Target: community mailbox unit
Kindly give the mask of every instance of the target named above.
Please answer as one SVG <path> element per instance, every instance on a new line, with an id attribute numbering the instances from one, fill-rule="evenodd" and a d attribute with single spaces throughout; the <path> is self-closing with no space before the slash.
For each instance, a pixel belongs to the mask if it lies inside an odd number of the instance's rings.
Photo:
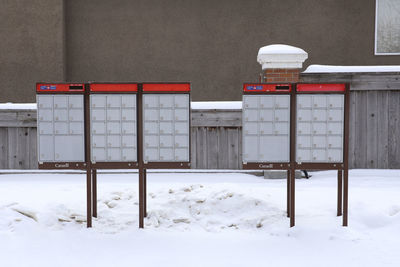
<path id="1" fill-rule="evenodd" d="M 143 147 L 143 160 L 145 168 L 151 169 L 154 168 L 190 168 L 190 83 L 143 83 L 143 134 L 144 138 Z"/>
<path id="2" fill-rule="evenodd" d="M 84 84 L 78 83 L 71 84 L 67 83 L 36 83 L 38 119 L 37 117 L 38 149 L 38 167 L 41 169 L 86 169 L 85 146 L 85 131 L 84 118 L 85 114 L 84 95 L 85 91 Z"/>
<path id="3" fill-rule="evenodd" d="M 137 145 L 137 97 L 138 85 L 130 83 L 90 83 L 90 143 L 91 145 L 90 150 L 91 166 L 95 169 L 110 168 L 121 169 L 138 168 Z"/>
<path id="4" fill-rule="evenodd" d="M 296 102 L 297 102 L 296 160 L 297 164 L 308 163 L 342 163 L 343 159 L 344 113 L 344 100 L 345 84 L 298 84 L 297 89 Z"/>
<path id="5" fill-rule="evenodd" d="M 295 170 L 338 170 L 338 199 L 337 214 L 341 216 L 343 207 L 343 225 L 347 227 L 348 185 L 348 140 L 349 108 L 349 89 L 348 84 L 312 84 L 298 83 L 296 84 L 244 84 L 243 93 L 243 141 L 242 154 L 243 169 L 280 169 L 287 170 L 287 212 L 290 219 L 290 225 L 295 226 Z"/>
<path id="6" fill-rule="evenodd" d="M 292 84 L 244 84 L 243 93 L 243 153 L 242 160 L 244 169 L 288 169 L 290 160 L 290 113 Z"/>

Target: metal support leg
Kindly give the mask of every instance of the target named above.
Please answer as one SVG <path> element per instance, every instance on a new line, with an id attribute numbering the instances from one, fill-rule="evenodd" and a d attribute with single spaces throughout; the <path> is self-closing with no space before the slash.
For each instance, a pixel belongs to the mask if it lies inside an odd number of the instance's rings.
<path id="1" fill-rule="evenodd" d="M 92 183 L 91 170 L 92 169 L 88 168 L 86 170 L 86 180 L 87 188 L 86 186 L 87 192 L 87 226 L 88 228 L 92 227 Z"/>
<path id="2" fill-rule="evenodd" d="M 93 198 L 92 207 L 93 217 L 97 218 L 97 171 L 98 170 L 94 169 L 92 171 L 92 190 Z"/>
<path id="3" fill-rule="evenodd" d="M 290 227 L 296 226 L 295 225 L 295 169 L 292 167 L 290 170 Z"/>
<path id="4" fill-rule="evenodd" d="M 345 168 L 343 172 L 344 172 L 343 189 L 343 226 L 348 226 L 348 168 Z"/>
<path id="5" fill-rule="evenodd" d="M 144 213 L 144 217 L 147 217 L 147 169 L 144 169 L 143 176 L 143 205 Z"/>
<path id="6" fill-rule="evenodd" d="M 144 228 L 144 202 L 144 194 L 143 190 L 144 186 L 144 178 L 143 180 L 144 174 L 144 168 L 139 168 L 139 187 L 138 185 L 139 193 L 139 228 Z"/>
<path id="7" fill-rule="evenodd" d="M 287 217 L 290 217 L 290 170 L 287 170 Z"/>
<path id="8" fill-rule="evenodd" d="M 337 216 L 341 216 L 342 214 L 342 199 L 343 195 L 342 194 L 343 190 L 343 186 L 342 181 L 343 180 L 342 175 L 342 170 L 338 170 L 337 177 L 338 181 L 337 188 Z"/>

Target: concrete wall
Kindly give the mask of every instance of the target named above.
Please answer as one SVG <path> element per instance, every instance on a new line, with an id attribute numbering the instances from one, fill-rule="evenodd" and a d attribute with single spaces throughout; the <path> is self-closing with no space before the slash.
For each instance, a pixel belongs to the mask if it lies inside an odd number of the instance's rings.
<path id="1" fill-rule="evenodd" d="M 300 47 L 310 53 L 305 65 L 314 64 L 361 65 L 395 64 L 400 65 L 400 56 L 374 56 L 375 0 L 310 0 L 306 1 L 288 0 L 142 0 L 100 0 L 94 1 L 82 0 L 64 1 L 64 14 L 62 0 L 13 1 L 0 0 L 3 5 L 0 9 L 1 36 L 9 36 L 5 42 L 0 42 L 0 85 L 0 102 L 34 102 L 33 83 L 38 80 L 99 81 L 192 81 L 193 100 L 239 100 L 241 96 L 241 84 L 246 81 L 257 81 L 262 67 L 255 61 L 259 47 L 273 43 L 284 43 Z M 65 17 L 65 33 L 63 23 L 63 13 Z"/>
<path id="2" fill-rule="evenodd" d="M 65 79 L 64 70 L 65 62 L 64 57 L 64 33 L 63 0 L 39 0 L 35 1 L 25 0 L 0 0 L 0 102 L 35 102 L 34 86 L 37 81 L 61 81 Z"/>

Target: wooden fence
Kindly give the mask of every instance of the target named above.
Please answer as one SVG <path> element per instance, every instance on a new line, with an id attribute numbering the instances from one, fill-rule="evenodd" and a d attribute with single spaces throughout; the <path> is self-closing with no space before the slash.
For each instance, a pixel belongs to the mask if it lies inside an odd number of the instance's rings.
<path id="1" fill-rule="evenodd" d="M 350 168 L 400 168 L 400 73 L 378 73 L 370 74 L 302 74 L 301 79 L 306 82 L 351 82 L 350 136 Z M 242 130 L 241 109 L 232 110 L 226 109 L 210 109 L 208 110 L 192 110 L 191 147 L 192 168 L 201 169 L 241 169 Z M 36 110 L 0 110 L 0 169 L 37 169 L 36 140 Z"/>

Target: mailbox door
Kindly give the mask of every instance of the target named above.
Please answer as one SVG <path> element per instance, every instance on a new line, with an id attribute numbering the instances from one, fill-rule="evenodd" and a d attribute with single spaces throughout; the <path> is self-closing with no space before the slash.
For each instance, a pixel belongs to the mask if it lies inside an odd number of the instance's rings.
<path id="1" fill-rule="evenodd" d="M 144 162 L 185 162 L 189 161 L 189 129 L 190 99 L 189 94 L 143 94 L 143 109 L 144 125 L 143 129 L 144 139 Z"/>
<path id="2" fill-rule="evenodd" d="M 290 95 L 243 95 L 243 162 L 290 162 L 290 157 L 289 148 L 290 140 L 289 136 L 290 130 Z"/>
<path id="3" fill-rule="evenodd" d="M 332 94 L 308 94 L 304 95 L 297 95 L 297 109 L 296 142 L 296 161 L 299 162 L 341 162 L 343 159 L 343 137 L 344 121 L 343 117 L 344 111 L 344 95 Z"/>
<path id="4" fill-rule="evenodd" d="M 91 162 L 118 162 L 137 161 L 136 113 L 136 94 L 90 94 L 91 132 Z"/>
<path id="5" fill-rule="evenodd" d="M 84 115 L 83 102 L 83 95 L 55 94 L 57 95 L 37 95 L 38 109 L 38 155 L 39 162 L 82 162 L 85 160 L 84 155 L 84 124 L 83 119 Z"/>

